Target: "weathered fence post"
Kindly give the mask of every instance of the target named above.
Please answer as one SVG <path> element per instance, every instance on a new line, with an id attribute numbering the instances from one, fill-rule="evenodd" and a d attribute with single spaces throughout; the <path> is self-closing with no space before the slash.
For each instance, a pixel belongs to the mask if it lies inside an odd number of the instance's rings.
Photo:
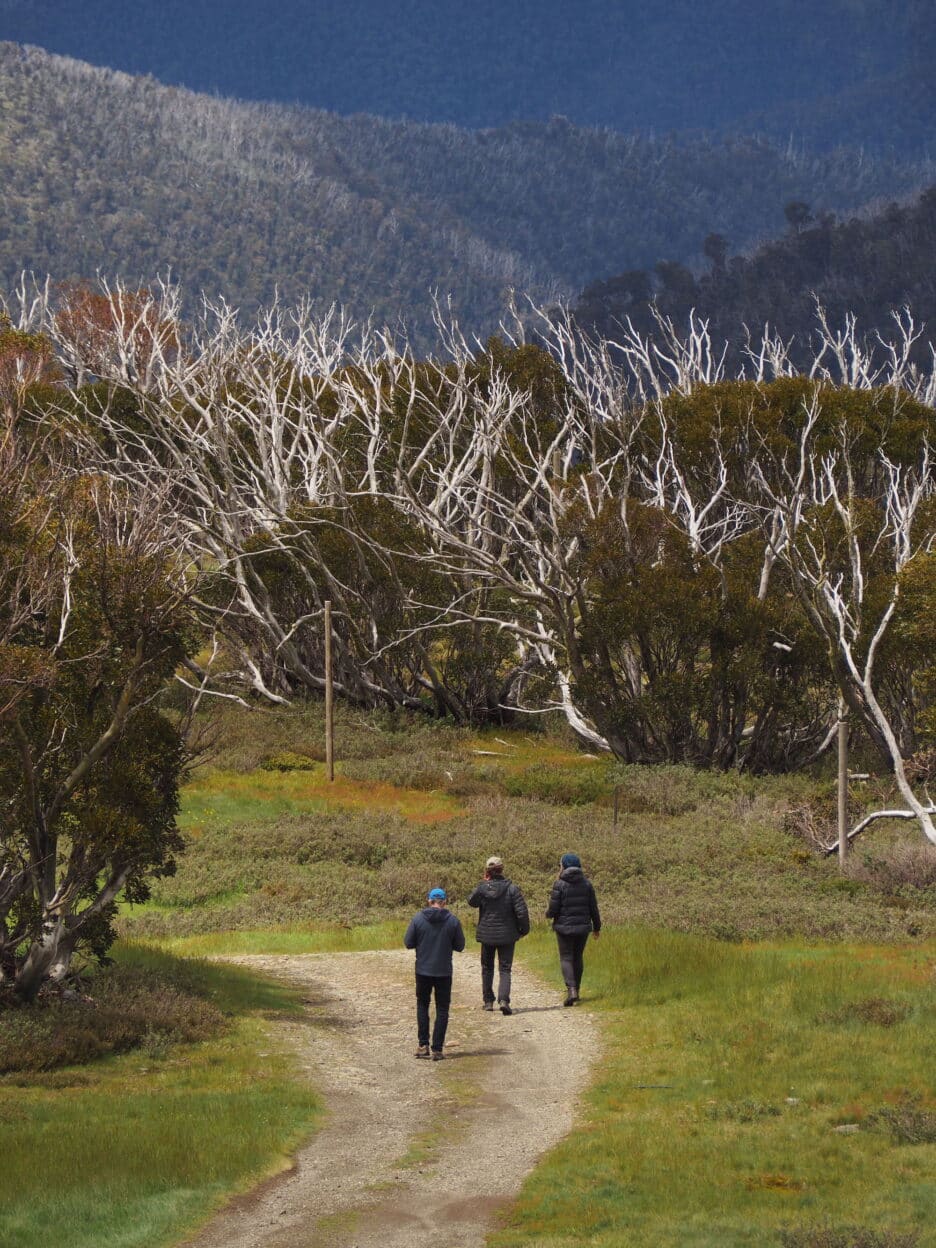
<path id="1" fill-rule="evenodd" d="M 327 777 L 329 781 L 334 781 L 334 742 L 332 645 L 331 600 L 326 600 L 324 604 L 325 685 L 325 737 Z"/>
<path id="2" fill-rule="evenodd" d="M 840 698 L 838 712 L 838 780 L 837 785 L 838 845 L 839 868 L 844 870 L 848 849 L 848 823 L 847 819 L 848 775 L 848 715 L 844 700 Z"/>

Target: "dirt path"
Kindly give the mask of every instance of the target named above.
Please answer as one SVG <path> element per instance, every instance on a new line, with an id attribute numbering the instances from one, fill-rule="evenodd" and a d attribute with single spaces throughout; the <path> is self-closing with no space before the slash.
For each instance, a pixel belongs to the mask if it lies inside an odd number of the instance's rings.
<path id="1" fill-rule="evenodd" d="M 328 1108 L 324 1125 L 297 1156 L 294 1170 L 230 1204 L 189 1244 L 194 1248 L 414 1248 L 443 1242 L 450 1248 L 481 1246 L 498 1212 L 508 1205 L 537 1158 L 570 1130 L 576 1101 L 599 1049 L 597 1028 L 587 1011 L 563 1008 L 559 983 L 547 988 L 519 968 L 514 973 L 514 1015 L 482 1012 L 477 947 L 457 959 L 445 1062 L 416 1061 L 413 953 L 402 951 L 328 955 L 243 957 L 235 960 L 254 969 L 301 984 L 307 991 L 308 1019 L 288 1025 L 288 1038 Z"/>

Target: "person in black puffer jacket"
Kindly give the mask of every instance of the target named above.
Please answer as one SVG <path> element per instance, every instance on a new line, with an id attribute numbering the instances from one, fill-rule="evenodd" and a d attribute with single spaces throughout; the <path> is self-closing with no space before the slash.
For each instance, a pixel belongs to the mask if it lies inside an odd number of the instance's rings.
<path id="1" fill-rule="evenodd" d="M 563 1005 L 570 1006 L 578 1002 L 583 970 L 583 953 L 589 934 L 593 931 L 596 938 L 600 935 L 601 919 L 594 888 L 591 882 L 584 874 L 579 856 L 573 852 L 562 855 L 560 872 L 553 886 L 545 917 L 553 920 L 553 927 L 557 937 L 561 972 L 568 991 Z"/>
<path id="2" fill-rule="evenodd" d="M 516 942 L 530 931 L 530 921 L 527 905 L 519 887 L 504 877 L 503 861 L 495 855 L 486 861 L 484 877 L 467 900 L 469 905 L 480 910 L 476 934 L 481 946 L 481 968 L 483 1009 L 493 1011 L 495 999 L 493 988 L 495 954 L 498 965 L 498 985 L 497 1002 L 502 1013 L 509 1016 L 512 1012 L 510 1003 L 512 962 Z"/>

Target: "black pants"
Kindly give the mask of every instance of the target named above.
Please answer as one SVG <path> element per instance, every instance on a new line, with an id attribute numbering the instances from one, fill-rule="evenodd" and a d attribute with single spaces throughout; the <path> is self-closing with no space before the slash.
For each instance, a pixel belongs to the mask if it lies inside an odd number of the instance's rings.
<path id="1" fill-rule="evenodd" d="M 560 967 L 566 987 L 578 989 L 581 984 L 583 969 L 583 954 L 589 936 L 589 932 L 570 934 L 556 933 L 559 952 Z"/>
<path id="2" fill-rule="evenodd" d="M 511 972 L 515 946 L 515 941 L 507 944 L 494 945 L 481 943 L 481 971 L 483 1000 L 488 1003 L 493 1003 L 495 999 L 493 988 L 495 957 L 496 953 L 498 968 L 498 982 L 497 1001 L 509 1004 L 511 988 Z"/>
<path id="3" fill-rule="evenodd" d="M 421 1047 L 430 1043 L 429 1008 L 433 990 L 435 994 L 435 1018 L 432 1032 L 431 1049 L 438 1052 L 443 1049 L 448 1022 L 452 990 L 452 976 L 427 976 L 416 973 L 416 986 L 418 1043 Z"/>

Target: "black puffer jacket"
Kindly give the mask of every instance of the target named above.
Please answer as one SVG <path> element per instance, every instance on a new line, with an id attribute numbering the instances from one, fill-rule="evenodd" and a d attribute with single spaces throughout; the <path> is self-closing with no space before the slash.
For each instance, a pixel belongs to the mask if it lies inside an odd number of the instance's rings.
<path id="1" fill-rule="evenodd" d="M 468 899 L 468 905 L 480 909 L 476 934 L 478 941 L 485 944 L 497 945 L 513 943 L 530 931 L 530 922 L 527 904 L 518 886 L 503 877 L 480 882 Z"/>
<path id="2" fill-rule="evenodd" d="M 553 886 L 545 917 L 553 920 L 554 930 L 564 935 L 578 934 L 601 930 L 601 918 L 593 886 L 580 867 L 569 867 L 563 869 Z"/>

